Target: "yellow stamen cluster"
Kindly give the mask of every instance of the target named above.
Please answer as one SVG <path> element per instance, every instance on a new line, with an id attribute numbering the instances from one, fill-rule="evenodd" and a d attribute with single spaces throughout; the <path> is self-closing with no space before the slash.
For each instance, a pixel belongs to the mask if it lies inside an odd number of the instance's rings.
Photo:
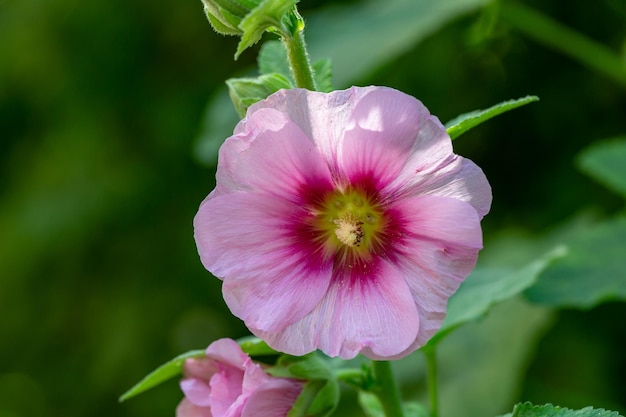
<path id="1" fill-rule="evenodd" d="M 378 204 L 361 191 L 350 189 L 345 190 L 337 190 L 327 196 L 322 206 L 316 214 L 316 229 L 320 232 L 327 251 L 334 253 L 347 251 L 362 257 L 368 257 L 373 247 L 380 238 L 381 232 L 384 226 L 384 220 L 383 211 Z"/>

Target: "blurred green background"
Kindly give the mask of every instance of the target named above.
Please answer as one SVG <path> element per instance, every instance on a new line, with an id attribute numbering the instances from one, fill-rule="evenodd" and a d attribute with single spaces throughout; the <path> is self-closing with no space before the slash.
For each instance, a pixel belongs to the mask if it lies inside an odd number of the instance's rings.
<path id="1" fill-rule="evenodd" d="M 120 405 L 116 398 L 153 368 L 181 352 L 204 347 L 216 338 L 244 336 L 247 329 L 229 314 L 221 298 L 220 283 L 200 265 L 192 235 L 192 219 L 199 204 L 214 185 L 214 166 L 197 156 L 207 103 L 229 77 L 248 73 L 255 63 L 257 49 L 246 51 L 238 61 L 232 61 L 237 39 L 215 35 L 206 20 L 200 1 L 149 1 L 2 0 L 0 12 L 0 417 L 87 416 L 171 416 L 181 395 L 174 381 Z M 493 211 L 484 221 L 487 259 L 516 259 L 535 242 L 576 217 L 605 219 L 623 211 L 623 199 L 580 172 L 574 162 L 580 151 L 595 141 L 626 134 L 626 86 L 528 38 L 504 19 L 495 18 L 482 7 L 465 6 L 448 21 L 433 26 L 423 39 L 396 40 L 408 46 L 377 65 L 365 64 L 357 77 L 335 87 L 372 84 L 393 86 L 417 97 L 444 122 L 465 112 L 529 94 L 539 95 L 541 101 L 494 119 L 455 141 L 456 152 L 474 160 L 486 172 L 494 191 Z M 515 401 L 551 402 L 576 408 L 591 405 L 626 412 L 626 305 L 616 300 L 588 310 L 567 308 L 556 311 L 521 299 L 498 307 L 487 319 L 459 331 L 442 345 L 442 412 L 446 415 L 486 416 L 509 411 Z M 605 45 L 626 62 L 626 3 L 622 0 L 579 1 L 533 0 L 526 4 Z M 310 33 L 324 31 L 320 10 L 333 15 L 332 3 L 376 14 L 371 2 L 302 0 L 299 7 L 306 20 L 311 15 Z M 417 370 L 400 372 L 407 397 L 422 395 L 424 384 L 419 353 L 409 360 Z M 346 22 L 345 34 L 363 24 L 356 18 Z"/>

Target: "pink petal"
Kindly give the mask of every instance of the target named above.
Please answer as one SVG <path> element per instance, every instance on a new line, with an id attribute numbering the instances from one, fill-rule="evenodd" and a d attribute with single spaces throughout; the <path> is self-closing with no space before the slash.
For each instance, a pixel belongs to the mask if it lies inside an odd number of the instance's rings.
<path id="1" fill-rule="evenodd" d="M 244 377 L 242 385 L 242 393 L 246 398 L 248 397 L 262 386 L 268 382 L 271 378 L 261 367 L 261 366 L 253 362 L 249 357 L 244 367 L 246 368 Z"/>
<path id="2" fill-rule="evenodd" d="M 246 125 L 239 128 L 236 135 L 226 140 L 220 151 L 217 180 L 221 190 L 238 191 L 260 191 L 286 199 L 298 204 L 302 203 L 301 189 L 306 183 L 324 184 L 331 190 L 330 170 L 312 140 L 308 138 L 296 124 L 289 120 L 285 114 L 274 109 L 264 108 L 248 115 Z"/>
<path id="3" fill-rule="evenodd" d="M 405 200 L 394 205 L 394 210 L 401 212 L 406 230 L 406 236 L 401 242 L 397 242 L 395 248 L 398 253 L 396 261 L 403 270 L 419 311 L 421 326 L 418 338 L 405 353 L 409 353 L 426 343 L 439 328 L 445 316 L 447 301 L 475 266 L 479 250 L 482 246 L 482 237 L 478 215 L 472 206 L 456 199 L 431 196 L 425 196 Z"/>
<path id="4" fill-rule="evenodd" d="M 303 388 L 303 382 L 280 378 L 272 378 L 250 397 L 243 410 L 242 417 L 282 417 L 286 416 L 293 406 Z"/>
<path id="5" fill-rule="evenodd" d="M 210 405 L 211 388 L 207 382 L 201 379 L 193 378 L 186 378 L 180 381 L 180 387 L 187 399 L 197 406 L 206 407 Z"/>
<path id="6" fill-rule="evenodd" d="M 409 157 L 419 157 L 422 165 L 436 165 L 452 152 L 450 140 L 442 126 L 439 130 L 431 128 L 434 124 L 427 109 L 417 99 L 395 90 L 387 88 L 378 88 L 364 91 L 355 103 L 341 147 L 340 164 L 348 179 L 353 185 L 364 177 L 376 178 L 378 188 L 382 188 L 399 174 Z"/>
<path id="7" fill-rule="evenodd" d="M 219 373 L 214 375 L 211 381 L 211 394 L 209 404 L 215 417 L 220 417 L 228 415 L 235 409 L 242 407 L 242 385 L 244 372 L 238 369 L 233 368 L 229 366 L 225 366 L 223 370 Z"/>
<path id="8" fill-rule="evenodd" d="M 211 343 L 206 350 L 206 356 L 211 359 L 219 362 L 224 365 L 229 365 L 232 367 L 244 371 L 244 365 L 248 359 L 248 355 L 243 352 L 237 342 L 228 338 L 222 338 Z"/>
<path id="9" fill-rule="evenodd" d="M 194 220 L 195 236 L 201 258 L 206 268 L 215 275 L 224 279 L 223 294 L 226 302 L 234 315 L 245 321 L 247 325 L 266 330 L 280 329 L 309 313 L 324 295 L 331 276 L 332 262 L 325 259 L 322 253 L 316 252 L 317 248 L 297 241 L 294 231 L 302 219 L 310 215 L 304 208 L 262 193 L 234 193 L 220 195 L 204 202 Z"/>
<path id="10" fill-rule="evenodd" d="M 251 106 L 248 111 L 248 116 L 263 108 L 272 108 L 287 114 L 288 118 L 298 125 L 307 137 L 314 141 L 318 149 L 330 164 L 332 172 L 336 172 L 337 168 L 333 163 L 337 161 L 337 149 L 342 138 L 355 101 L 359 95 L 368 88 L 353 88 L 343 91 L 334 91 L 330 93 L 321 93 L 313 92 L 303 89 L 296 89 L 282 90 L 273 94 L 266 99 Z M 236 132 L 242 129 L 248 121 L 244 120 L 238 125 Z"/>
<path id="11" fill-rule="evenodd" d="M 176 409 L 176 417 L 214 417 L 211 412 L 210 408 L 206 407 L 200 407 L 193 404 L 188 399 L 184 398 L 179 404 Z"/>
<path id="12" fill-rule="evenodd" d="M 473 206 L 480 218 L 488 213 L 491 205 L 492 197 L 491 188 L 482 170 L 470 160 L 456 155 L 450 154 L 448 158 L 437 166 L 424 167 L 421 156 L 415 152 L 411 157 L 398 177 L 388 188 L 384 193 L 390 195 L 395 194 L 392 198 L 397 199 L 421 195 L 433 195 L 454 198 L 468 203 Z"/>
<path id="13" fill-rule="evenodd" d="M 185 377 L 190 378 L 195 378 L 202 379 L 208 382 L 213 374 L 217 371 L 214 361 L 208 358 L 190 358 L 184 361 L 183 368 L 183 373 Z"/>
<path id="14" fill-rule="evenodd" d="M 320 348 L 327 355 L 350 359 L 354 357 L 363 349 L 365 354 L 381 358 L 393 356 L 405 350 L 416 339 L 420 324 L 418 313 L 403 272 L 379 258 L 376 262 L 355 268 L 348 268 L 337 271 L 327 293 L 315 310 L 301 320 L 287 327 L 284 331 L 272 333 L 251 328 L 252 332 L 263 339 L 275 349 L 294 355 L 302 355 Z"/>

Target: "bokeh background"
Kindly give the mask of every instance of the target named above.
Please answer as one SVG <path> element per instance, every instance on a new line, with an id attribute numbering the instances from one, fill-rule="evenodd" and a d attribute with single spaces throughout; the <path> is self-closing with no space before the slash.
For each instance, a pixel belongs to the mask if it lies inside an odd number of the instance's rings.
<path id="1" fill-rule="evenodd" d="M 214 338 L 246 336 L 246 328 L 229 314 L 221 298 L 220 285 L 200 264 L 192 236 L 192 220 L 200 202 L 214 186 L 214 163 L 204 148 L 207 104 L 229 77 L 251 73 L 258 49 L 249 50 L 234 62 L 236 40 L 213 33 L 198 1 L 96 0 L 0 0 L 0 417 L 99 416 L 170 416 L 181 397 L 175 380 L 120 405 L 116 399 L 151 369 L 182 352 L 207 346 Z M 365 64 L 356 79 L 342 80 L 336 87 L 373 84 L 393 86 L 419 98 L 443 121 L 472 110 L 533 93 L 542 100 L 487 122 L 455 142 L 455 150 L 482 166 L 494 188 L 494 209 L 484 221 L 486 259 L 517 262 L 530 247 L 576 219 L 604 219 L 623 211 L 624 199 L 576 169 L 576 155 L 595 141 L 626 134 L 626 86 L 535 40 L 483 6 L 464 6 L 416 40 L 398 39 L 405 47 L 384 61 Z M 614 299 L 588 309 L 551 308 L 520 299 L 497 307 L 487 318 L 464 329 L 441 346 L 442 411 L 445 415 L 488 416 L 509 411 L 516 401 L 550 402 L 575 408 L 590 405 L 626 412 L 626 305 Z M 626 3 L 622 0 L 579 1 L 529 0 L 524 3 L 611 49 L 621 59 L 626 61 Z M 350 7 L 355 17 L 346 19 L 345 35 L 360 25 L 359 12 L 377 13 L 371 1 L 301 1 L 299 7 L 313 32 L 325 31 L 320 13 L 334 14 L 334 6 Z M 400 371 L 406 397 L 423 396 L 423 365 L 417 352 L 414 371 Z M 337 415 L 349 415 L 349 406 L 343 405 Z M 315 59 L 323 57 L 317 44 Z"/>

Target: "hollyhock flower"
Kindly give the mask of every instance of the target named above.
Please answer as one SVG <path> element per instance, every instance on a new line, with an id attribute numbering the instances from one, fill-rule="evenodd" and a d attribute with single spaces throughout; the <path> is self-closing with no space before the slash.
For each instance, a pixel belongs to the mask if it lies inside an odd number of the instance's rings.
<path id="1" fill-rule="evenodd" d="M 283 417 L 287 415 L 303 388 L 303 382 L 289 379 L 272 377 L 246 355 L 233 339 L 221 339 L 212 343 L 206 350 L 206 357 L 197 359 L 191 358 L 186 360 L 183 366 L 184 379 L 179 383 L 186 397 L 177 406 L 176 417 Z"/>
<path id="2" fill-rule="evenodd" d="M 223 282 L 223 296 L 232 313 L 243 320 L 250 330 L 276 350 L 299 356 L 319 348 L 329 356 L 351 358 L 360 352 L 373 359 L 400 358 L 426 343 L 440 326 L 445 315 L 447 301 L 474 266 L 483 241 L 479 222 L 491 205 L 491 189 L 482 171 L 472 162 L 454 154 L 444 126 L 418 100 L 399 91 L 382 87 L 353 88 L 324 94 L 300 89 L 282 90 L 251 106 L 246 115 L 220 149 L 216 186 L 201 205 L 194 220 L 195 238 L 203 265 Z"/>

